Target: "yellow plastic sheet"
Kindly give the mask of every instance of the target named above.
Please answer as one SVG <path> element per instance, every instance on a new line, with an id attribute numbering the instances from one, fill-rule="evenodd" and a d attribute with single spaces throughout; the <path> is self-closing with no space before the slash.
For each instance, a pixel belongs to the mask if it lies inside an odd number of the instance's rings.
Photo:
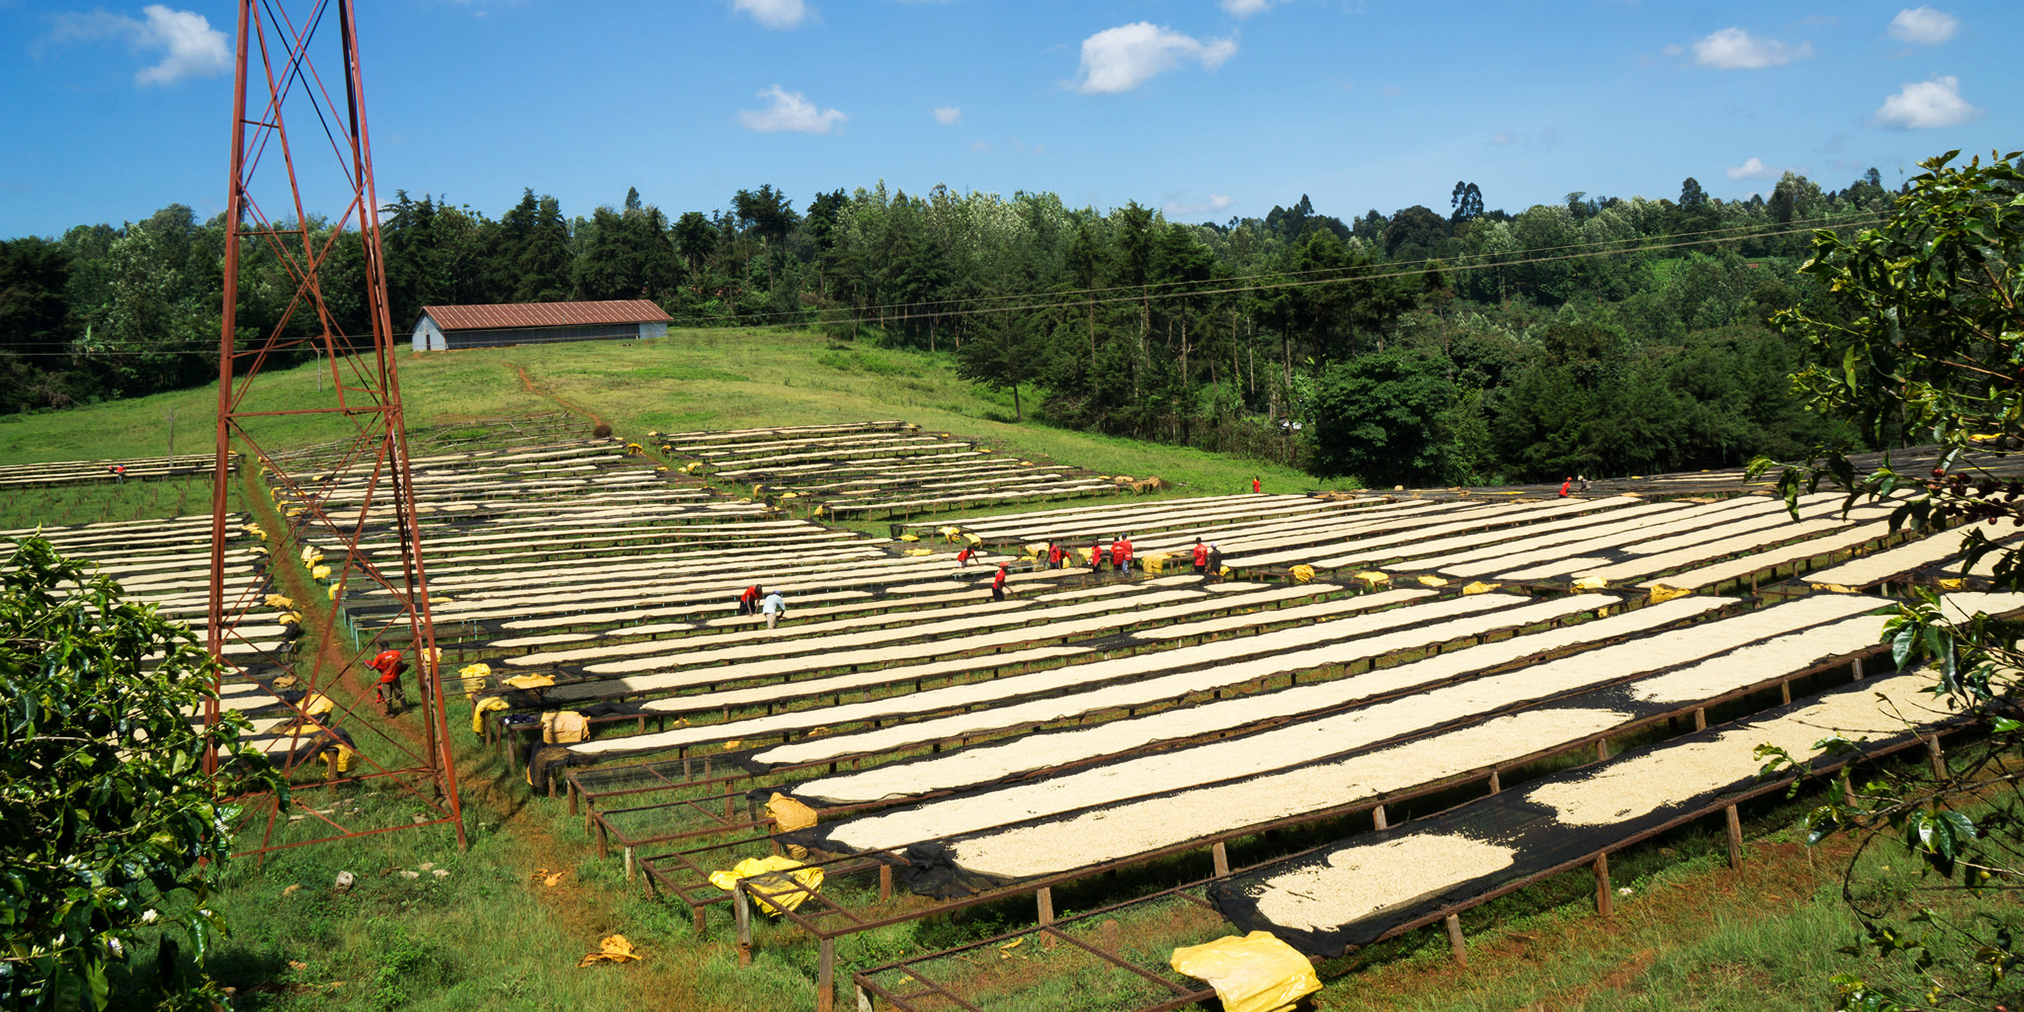
<path id="1" fill-rule="evenodd" d="M 279 594 L 269 594 L 265 599 L 265 604 L 271 607 L 286 610 L 293 608 L 293 601 L 289 597 Z"/>
<path id="2" fill-rule="evenodd" d="M 708 877 L 711 884 L 728 892 L 734 891 L 740 879 L 757 879 L 756 885 L 760 888 L 779 892 L 778 905 L 791 911 L 807 899 L 807 894 L 820 890 L 823 880 L 822 869 L 804 866 L 800 861 L 782 855 L 742 860 L 731 869 L 713 873 Z M 776 905 L 755 896 L 762 911 L 769 914 L 777 912 Z M 808 892 L 788 891 L 788 880 L 798 884 Z"/>
<path id="3" fill-rule="evenodd" d="M 1283 1012 L 1293 1007 L 1300 999 L 1322 988 L 1309 960 L 1267 931 L 1254 931 L 1243 937 L 1228 936 L 1200 945 L 1175 948 L 1170 958 L 1170 965 L 1175 971 L 1204 980 L 1214 988 L 1225 1012 Z"/>
<path id="4" fill-rule="evenodd" d="M 1854 588 L 1838 584 L 1830 583 L 1811 583 L 1811 588 L 1815 590 L 1822 590 L 1835 593 L 1853 593 L 1857 592 Z"/>
<path id="5" fill-rule="evenodd" d="M 1390 583 L 1390 575 L 1379 571 L 1361 571 L 1353 574 L 1353 579 L 1367 583 L 1374 587 L 1380 583 Z"/>
<path id="6" fill-rule="evenodd" d="M 552 686 L 556 683 L 552 675 L 528 674 L 502 680 L 504 685 L 519 689 L 527 689 Z"/>
<path id="7" fill-rule="evenodd" d="M 301 706 L 302 712 L 311 717 L 320 717 L 333 711 L 336 704 L 329 696 L 318 693 L 311 695 L 304 700 Z"/>
<path id="8" fill-rule="evenodd" d="M 582 957 L 577 965 L 580 969 L 601 962 L 608 962 L 620 964 L 630 961 L 637 961 L 642 958 L 635 950 L 632 944 L 622 935 L 615 934 L 600 940 L 600 950 Z"/>
<path id="9" fill-rule="evenodd" d="M 1941 578 L 1936 581 L 1939 588 L 1943 590 L 1955 591 L 1960 590 L 1965 586 L 1965 580 L 1962 578 Z"/>
<path id="10" fill-rule="evenodd" d="M 1650 593 L 1650 603 L 1656 604 L 1691 595 L 1693 590 L 1677 588 L 1662 584 L 1653 587 Z"/>
<path id="11" fill-rule="evenodd" d="M 1299 564 L 1290 568 L 1289 575 L 1294 583 L 1311 583 L 1315 576 L 1315 570 L 1313 566 L 1305 564 Z M 1359 579 L 1369 574 L 1358 574 Z"/>
<path id="12" fill-rule="evenodd" d="M 488 663 L 479 662 L 462 667 L 457 673 L 462 682 L 463 690 L 467 699 L 472 698 L 478 689 L 483 687 L 484 680 L 490 677 L 492 670 Z"/>
<path id="13" fill-rule="evenodd" d="M 312 567 L 311 574 L 314 579 L 321 580 L 326 580 L 330 578 L 332 572 L 331 567 L 327 565 L 320 564 Z"/>
<path id="14" fill-rule="evenodd" d="M 1418 583 L 1424 586 L 1434 588 L 1443 587 L 1447 585 L 1449 581 L 1441 577 L 1430 575 L 1421 575 L 1416 578 Z"/>
<path id="15" fill-rule="evenodd" d="M 508 703 L 501 697 L 492 696 L 480 700 L 474 705 L 472 720 L 472 731 L 474 735 L 482 735 L 484 726 L 484 714 L 491 711 L 508 709 Z"/>
<path id="16" fill-rule="evenodd" d="M 1573 589 L 1582 590 L 1599 590 L 1607 587 L 1607 580 L 1600 577 L 1584 577 L 1573 581 L 1571 585 Z"/>
<path id="17" fill-rule="evenodd" d="M 766 811 L 769 818 L 773 819 L 779 832 L 791 832 L 812 827 L 818 824 L 818 815 L 815 810 L 793 798 L 776 792 L 772 794 L 766 805 Z"/>
<path id="18" fill-rule="evenodd" d="M 1153 574 L 1163 573 L 1169 563 L 1174 561 L 1172 556 L 1162 553 L 1156 553 L 1141 557 L 1137 560 L 1145 572 Z"/>
<path id="19" fill-rule="evenodd" d="M 1498 588 L 1498 584 L 1480 581 L 1476 581 L 1465 585 L 1462 592 L 1465 596 L 1490 592 Z"/>
<path id="20" fill-rule="evenodd" d="M 905 554 L 912 557 L 928 556 L 933 554 L 933 550 L 928 548 L 912 548 L 906 550 Z"/>

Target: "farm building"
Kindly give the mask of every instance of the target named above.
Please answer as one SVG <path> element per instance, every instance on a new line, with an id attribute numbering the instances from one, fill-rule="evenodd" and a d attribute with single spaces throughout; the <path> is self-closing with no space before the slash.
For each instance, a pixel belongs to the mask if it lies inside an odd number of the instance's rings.
<path id="1" fill-rule="evenodd" d="M 594 340 L 659 338 L 665 336 L 670 317 L 657 305 L 649 300 L 615 300 L 605 301 L 439 306 L 426 306 L 412 329 L 414 351 Z"/>

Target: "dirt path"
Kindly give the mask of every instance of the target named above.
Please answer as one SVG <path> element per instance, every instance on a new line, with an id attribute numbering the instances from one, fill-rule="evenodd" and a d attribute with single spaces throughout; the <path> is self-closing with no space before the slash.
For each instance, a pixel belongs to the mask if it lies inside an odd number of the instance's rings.
<path id="1" fill-rule="evenodd" d="M 525 368 L 517 363 L 509 363 L 516 372 L 523 391 L 542 397 L 575 414 L 588 419 L 597 425 L 610 425 L 609 421 L 590 410 L 563 398 L 534 381 Z"/>

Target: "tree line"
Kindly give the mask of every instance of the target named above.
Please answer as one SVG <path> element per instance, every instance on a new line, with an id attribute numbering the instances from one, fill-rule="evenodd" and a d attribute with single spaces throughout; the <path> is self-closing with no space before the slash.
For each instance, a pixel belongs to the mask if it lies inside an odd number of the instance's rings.
<path id="1" fill-rule="evenodd" d="M 1422 205 L 1343 218 L 1320 213 L 1306 197 L 1258 217 L 1189 225 L 1135 202 L 1108 211 L 1070 207 L 1053 193 L 901 192 L 878 186 L 818 193 L 801 206 L 770 185 L 736 191 L 725 208 L 668 215 L 630 190 L 620 203 L 566 218 L 557 200 L 530 190 L 496 218 L 440 197 L 399 192 L 381 213 L 393 326 L 405 329 L 428 304 L 651 298 L 684 325 L 817 327 L 835 338 L 950 355 L 965 376 L 1011 392 L 1017 418 L 1299 463 L 1319 475 L 1355 475 L 1375 484 L 1465 484 L 1737 465 L 1757 453 L 1792 454 L 1840 430 L 1801 409 L 1784 378 L 1805 363 L 1805 348 L 1767 323 L 1779 309 L 1831 310 L 1821 286 L 1798 272 L 1814 229 L 1873 225 L 1895 200 L 1874 169 L 1837 191 L 1788 172 L 1768 193 L 1741 202 L 1711 198 L 1689 177 L 1676 198 L 1568 196 L 1515 214 L 1487 208 L 1480 186 L 1457 181 L 1442 211 Z M 174 204 L 137 223 L 78 225 L 59 237 L 0 241 L 0 413 L 52 408 L 203 383 L 215 374 L 225 224 Z M 250 238 L 241 253 L 239 340 L 248 345 L 277 326 L 295 293 L 285 260 Z M 341 232 L 324 270 L 334 325 L 348 335 L 368 334 L 357 234 Z M 289 334 L 309 337 L 314 315 L 296 312 Z M 329 239 L 329 222 L 309 222 L 312 244 Z"/>

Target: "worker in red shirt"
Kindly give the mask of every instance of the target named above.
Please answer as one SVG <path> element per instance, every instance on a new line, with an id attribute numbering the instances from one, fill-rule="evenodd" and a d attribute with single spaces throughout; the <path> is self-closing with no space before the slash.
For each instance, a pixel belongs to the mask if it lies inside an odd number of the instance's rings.
<path id="1" fill-rule="evenodd" d="M 754 584 L 744 590 L 738 599 L 739 603 L 738 614 L 742 616 L 756 614 L 758 602 L 762 596 L 761 586 Z"/>
<path id="2" fill-rule="evenodd" d="M 388 649 L 373 658 L 367 666 L 380 674 L 376 689 L 376 698 L 382 708 L 383 715 L 391 717 L 405 706 L 404 691 L 400 677 L 406 667 L 399 650 Z"/>
<path id="3" fill-rule="evenodd" d="M 1099 538 L 1093 539 L 1090 551 L 1090 565 L 1093 572 L 1100 572 L 1104 567 L 1106 557 Z"/>
<path id="4" fill-rule="evenodd" d="M 1004 601 L 1006 596 L 1005 587 L 1008 575 L 1009 562 L 1001 562 L 992 582 L 992 592 L 994 601 Z"/>
<path id="5" fill-rule="evenodd" d="M 1571 493 L 1571 489 L 1574 479 L 1569 475 L 1563 482 L 1559 490 L 1559 497 L 1569 497 Z"/>
<path id="6" fill-rule="evenodd" d="M 956 554 L 956 560 L 960 567 L 968 567 L 974 551 L 974 546 L 966 545 Z"/>
<path id="7" fill-rule="evenodd" d="M 1130 573 L 1131 551 L 1131 545 L 1128 539 L 1128 534 L 1115 540 L 1112 546 L 1112 561 L 1117 570 L 1122 574 Z"/>
<path id="8" fill-rule="evenodd" d="M 124 464 L 115 464 L 107 468 L 114 478 L 116 484 L 123 484 L 126 468 Z"/>
<path id="9" fill-rule="evenodd" d="M 1197 576 L 1205 575 L 1208 567 L 1208 549 L 1199 537 L 1193 546 L 1192 557 L 1193 567 Z"/>
<path id="10" fill-rule="evenodd" d="M 1059 569 L 1064 567 L 1065 551 L 1058 541 L 1050 542 L 1048 559 L 1050 568 Z"/>
<path id="11" fill-rule="evenodd" d="M 1253 494 L 1262 494 L 1262 481 L 1260 477 L 1254 476 L 1253 485 Z"/>

